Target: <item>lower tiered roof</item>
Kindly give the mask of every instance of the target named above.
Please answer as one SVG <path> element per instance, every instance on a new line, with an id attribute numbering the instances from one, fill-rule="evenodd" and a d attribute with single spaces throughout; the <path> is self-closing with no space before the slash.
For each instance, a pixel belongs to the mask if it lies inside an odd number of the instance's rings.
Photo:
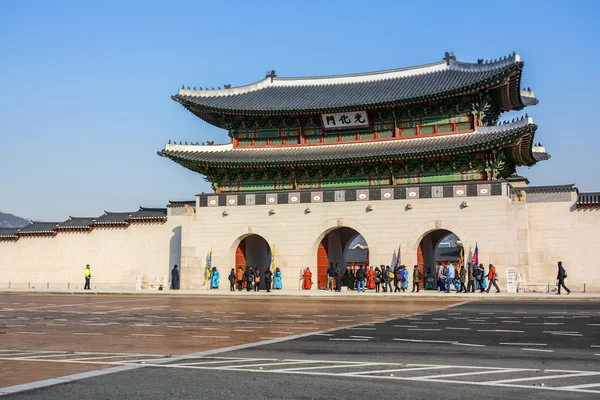
<path id="1" fill-rule="evenodd" d="M 326 144 L 280 147 L 250 148 L 235 148 L 230 144 L 210 146 L 167 144 L 164 150 L 157 153 L 161 156 L 166 157 L 188 168 L 192 166 L 219 167 L 300 165 L 328 165 L 338 162 L 393 160 L 457 154 L 497 149 L 507 149 L 516 165 L 533 165 L 539 160 L 549 157 L 546 153 L 534 152 L 532 148 L 533 137 L 537 129 L 531 117 L 526 117 L 510 123 L 493 126 L 477 127 L 473 132 L 397 139 L 347 144 Z"/>

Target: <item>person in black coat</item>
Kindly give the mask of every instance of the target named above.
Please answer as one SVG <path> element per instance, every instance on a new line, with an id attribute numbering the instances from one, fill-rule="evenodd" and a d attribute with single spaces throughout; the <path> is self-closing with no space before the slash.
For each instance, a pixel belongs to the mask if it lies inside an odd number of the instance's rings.
<path id="1" fill-rule="evenodd" d="M 178 268 L 178 265 L 174 265 L 174 266 L 171 272 L 171 288 L 174 290 L 179 290 L 180 286 L 180 276 Z"/>
<path id="2" fill-rule="evenodd" d="M 264 277 L 267 293 L 271 291 L 273 274 L 269 266 L 265 268 Z"/>
<path id="3" fill-rule="evenodd" d="M 235 291 L 236 277 L 235 270 L 236 269 L 232 268 L 230 273 L 228 277 L 228 279 L 230 283 L 230 291 Z"/>
<path id="4" fill-rule="evenodd" d="M 557 277 L 558 283 L 558 290 L 557 295 L 561 295 L 561 285 L 566 291 L 568 296 L 569 293 L 570 295 L 570 290 L 565 286 L 564 282 L 567 276 L 567 274 L 563 266 L 561 261 L 559 261 L 558 264 L 558 273 Z"/>
<path id="5" fill-rule="evenodd" d="M 248 291 L 252 291 L 254 279 L 254 272 L 252 268 L 253 267 L 247 266 L 246 273 L 246 277 L 245 275 L 246 281 L 246 290 Z"/>

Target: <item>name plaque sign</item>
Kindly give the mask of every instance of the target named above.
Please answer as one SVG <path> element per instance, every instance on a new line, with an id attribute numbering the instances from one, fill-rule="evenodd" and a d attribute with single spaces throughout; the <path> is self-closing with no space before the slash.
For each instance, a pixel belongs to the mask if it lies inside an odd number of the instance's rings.
<path id="1" fill-rule="evenodd" d="M 360 111 L 342 112 L 337 113 L 325 114 L 321 114 L 322 121 L 324 129 L 338 129 L 358 127 L 368 127 L 369 125 L 367 112 L 364 110 Z"/>

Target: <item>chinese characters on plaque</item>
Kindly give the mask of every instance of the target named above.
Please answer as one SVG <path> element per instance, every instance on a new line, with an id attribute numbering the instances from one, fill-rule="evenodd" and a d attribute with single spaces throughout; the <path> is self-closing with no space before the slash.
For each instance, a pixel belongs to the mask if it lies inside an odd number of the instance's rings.
<path id="1" fill-rule="evenodd" d="M 369 127 L 367 112 L 363 110 L 364 111 L 358 111 L 344 112 L 328 114 L 321 114 L 324 129 L 338 129 L 342 128 L 363 127 Z"/>

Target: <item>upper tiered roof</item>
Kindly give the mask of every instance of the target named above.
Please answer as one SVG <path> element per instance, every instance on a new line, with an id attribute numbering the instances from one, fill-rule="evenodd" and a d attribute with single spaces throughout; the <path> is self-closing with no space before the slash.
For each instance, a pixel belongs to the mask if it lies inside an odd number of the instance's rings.
<path id="1" fill-rule="evenodd" d="M 496 91 L 496 101 L 503 111 L 520 109 L 538 102 L 531 91 L 520 89 L 521 72 L 524 64 L 518 54 L 514 53 L 498 60 L 469 63 L 456 61 L 455 57 L 447 54 L 443 61 L 414 67 L 359 74 L 299 78 L 280 78 L 273 72 L 259 82 L 244 86 L 215 90 L 180 89 L 172 98 L 200 117 L 210 112 L 243 115 L 286 115 L 306 113 L 339 111 L 361 108 L 374 108 L 415 103 L 483 92 Z"/>

